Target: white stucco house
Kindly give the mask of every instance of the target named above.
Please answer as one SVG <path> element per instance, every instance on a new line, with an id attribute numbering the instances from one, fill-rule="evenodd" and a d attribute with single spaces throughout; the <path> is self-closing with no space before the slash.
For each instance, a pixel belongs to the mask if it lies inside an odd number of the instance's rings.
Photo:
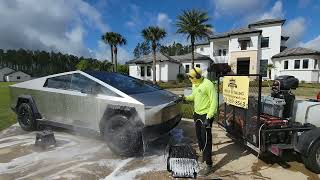
<path id="1" fill-rule="evenodd" d="M 11 73 L 15 71 L 15 70 L 12 69 L 7 67 L 2 67 L 4 68 L 0 68 L 0 82 L 6 81 L 5 80 L 5 75 Z"/>
<path id="2" fill-rule="evenodd" d="M 311 82 L 319 83 L 320 81 L 320 72 L 319 68 L 320 58 L 320 51 L 304 48 L 299 47 L 295 48 L 292 48 L 286 49 L 280 53 L 273 56 L 272 59 L 274 63 L 277 68 L 275 70 L 275 74 L 280 75 L 291 75 L 297 77 L 300 81 Z"/>
<path id="3" fill-rule="evenodd" d="M 21 82 L 31 80 L 31 76 L 30 75 L 25 73 L 21 71 L 16 71 L 6 74 L 4 78 L 6 82 Z"/>
<path id="4" fill-rule="evenodd" d="M 157 52 L 156 55 L 156 81 L 160 81 L 165 82 L 176 80 L 179 73 L 188 73 L 191 68 L 191 53 L 179 56 L 170 56 Z M 126 62 L 129 66 L 129 75 L 136 78 L 144 80 L 148 80 L 152 81 L 153 77 L 152 63 L 153 61 L 153 54 L 151 53 L 142 57 Z M 201 68 L 203 72 L 203 75 L 207 76 L 207 68 L 211 65 L 212 61 L 210 57 L 196 53 L 195 53 L 195 66 Z"/>
<path id="5" fill-rule="evenodd" d="M 278 19 L 267 19 L 249 24 L 247 27 L 233 30 L 215 35 L 209 38 L 207 43 L 197 44 L 196 47 L 196 52 L 210 57 L 215 64 L 227 64 L 231 66 L 233 72 L 237 74 L 262 74 L 263 77 L 273 79 L 276 75 L 274 69 L 271 70 L 271 77 L 268 77 L 267 66 L 269 64 L 275 64 L 272 60 L 272 56 L 276 55 L 286 48 L 284 44 L 290 38 L 282 35 L 282 27 L 286 20 Z"/>
<path id="6" fill-rule="evenodd" d="M 31 80 L 31 76 L 30 75 L 25 73 L 21 71 L 16 71 L 13 69 L 6 67 L 0 69 L 0 82 L 20 82 L 24 81 Z"/>

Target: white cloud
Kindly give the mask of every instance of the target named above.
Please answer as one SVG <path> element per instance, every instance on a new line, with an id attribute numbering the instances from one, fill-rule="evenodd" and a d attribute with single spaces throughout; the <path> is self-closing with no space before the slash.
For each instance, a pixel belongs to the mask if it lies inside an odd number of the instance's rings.
<path id="1" fill-rule="evenodd" d="M 298 6 L 301 8 L 305 8 L 309 5 L 310 5 L 312 0 L 299 0 L 298 2 Z"/>
<path id="2" fill-rule="evenodd" d="M 172 22 L 172 19 L 169 18 L 167 14 L 163 13 L 158 13 L 157 18 L 157 25 L 163 28 L 168 29 L 169 29 Z"/>
<path id="3" fill-rule="evenodd" d="M 280 0 L 276 1 L 274 5 L 271 9 L 271 10 L 262 14 L 259 18 L 260 20 L 263 19 L 281 18 L 284 17 L 283 6 L 282 1 L 278 1 Z"/>
<path id="4" fill-rule="evenodd" d="M 123 13 L 128 14 L 129 14 L 129 19 L 126 23 L 125 21 L 125 26 L 127 26 L 131 28 L 136 27 L 140 25 L 141 25 L 142 21 L 141 23 L 140 11 L 140 7 L 135 4 L 131 4 L 127 7 L 129 8 L 125 8 Z"/>
<path id="5" fill-rule="evenodd" d="M 288 23 L 284 26 L 283 31 L 284 35 L 288 36 L 290 37 L 288 41 L 287 42 L 288 47 L 293 47 L 298 46 L 305 32 L 306 28 L 306 21 L 303 17 L 300 17 L 293 19 L 287 22 Z"/>
<path id="6" fill-rule="evenodd" d="M 213 0 L 213 1 L 215 8 L 215 14 L 216 16 L 227 15 L 233 15 L 244 14 L 253 13 L 259 11 L 261 11 L 269 1 L 270 0 L 263 0 L 265 1 L 257 0 Z"/>
<path id="7" fill-rule="evenodd" d="M 84 43 L 84 39 L 87 33 L 89 28 L 95 28 L 102 32 L 107 31 L 109 28 L 102 20 L 101 14 L 92 6 L 82 0 L 70 0 L 66 1 L 62 0 L 30 0 L 26 1 L 22 0 L 5 0 L 0 2 L 0 17 L 1 21 L 0 26 L 0 48 L 5 49 L 16 49 L 20 48 L 51 51 L 52 50 L 73 54 L 79 56 L 90 56 L 90 52 Z"/>
<path id="8" fill-rule="evenodd" d="M 305 43 L 300 43 L 300 46 L 306 47 L 308 48 L 320 50 L 320 35 L 317 36 L 317 37 Z"/>

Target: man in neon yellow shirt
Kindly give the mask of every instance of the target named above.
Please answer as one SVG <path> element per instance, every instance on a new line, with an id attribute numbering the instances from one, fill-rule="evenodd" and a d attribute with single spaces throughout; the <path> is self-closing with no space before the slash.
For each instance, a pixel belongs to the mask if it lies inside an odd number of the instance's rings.
<path id="1" fill-rule="evenodd" d="M 188 72 L 188 77 L 192 83 L 192 94 L 183 98 L 187 101 L 194 101 L 194 115 L 193 115 L 195 123 L 196 134 L 200 151 L 202 151 L 202 159 L 206 162 L 207 166 L 200 174 L 207 175 L 213 171 L 212 162 L 212 134 L 211 130 L 214 117 L 217 111 L 218 103 L 217 94 L 216 89 L 213 83 L 209 80 L 203 77 L 201 69 L 196 67 Z"/>

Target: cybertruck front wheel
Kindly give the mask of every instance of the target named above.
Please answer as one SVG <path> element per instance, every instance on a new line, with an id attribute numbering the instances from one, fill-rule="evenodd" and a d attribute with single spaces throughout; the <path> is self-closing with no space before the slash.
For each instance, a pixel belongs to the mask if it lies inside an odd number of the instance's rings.
<path id="1" fill-rule="evenodd" d="M 34 114 L 29 104 L 27 103 L 22 103 L 18 106 L 17 111 L 17 117 L 19 124 L 23 130 L 28 131 L 32 131 L 36 130 L 37 125 L 36 118 L 35 120 Z"/>
<path id="2" fill-rule="evenodd" d="M 134 123 L 129 120 L 127 116 L 119 114 L 112 116 L 110 119 L 106 120 L 106 122 L 104 126 L 104 132 L 103 136 L 109 147 L 113 152 L 119 155 L 124 156 L 132 156 L 139 155 L 142 153 L 143 147 L 142 134 L 140 130 L 136 127 Z"/>

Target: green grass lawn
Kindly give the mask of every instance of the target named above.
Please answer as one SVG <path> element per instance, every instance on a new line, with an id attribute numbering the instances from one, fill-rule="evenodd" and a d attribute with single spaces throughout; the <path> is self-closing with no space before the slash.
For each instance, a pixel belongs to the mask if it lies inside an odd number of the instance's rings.
<path id="1" fill-rule="evenodd" d="M 10 126 L 15 123 L 16 123 L 16 117 L 14 113 L 10 108 L 10 101 L 9 88 L 8 86 L 15 83 L 1 82 L 0 83 L 0 130 L 2 130 Z"/>
<path id="2" fill-rule="evenodd" d="M 315 99 L 318 93 L 319 91 L 320 93 L 320 88 L 314 87 L 301 87 L 297 88 L 298 89 L 291 91 L 297 96 L 295 97 L 299 97 L 309 99 Z M 270 94 L 271 92 L 271 88 L 267 87 L 263 87 L 262 90 L 262 94 Z"/>

